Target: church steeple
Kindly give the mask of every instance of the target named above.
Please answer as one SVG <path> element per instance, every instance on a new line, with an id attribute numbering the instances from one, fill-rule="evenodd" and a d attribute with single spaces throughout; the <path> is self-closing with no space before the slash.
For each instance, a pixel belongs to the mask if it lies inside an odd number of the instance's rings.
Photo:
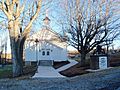
<path id="1" fill-rule="evenodd" d="M 45 26 L 49 26 L 50 24 L 50 19 L 48 17 L 48 10 L 46 10 L 46 16 L 43 20 Z"/>
<path id="2" fill-rule="evenodd" d="M 50 22 L 50 20 L 47 16 L 43 19 L 44 25 L 45 25 L 49 26 Z"/>

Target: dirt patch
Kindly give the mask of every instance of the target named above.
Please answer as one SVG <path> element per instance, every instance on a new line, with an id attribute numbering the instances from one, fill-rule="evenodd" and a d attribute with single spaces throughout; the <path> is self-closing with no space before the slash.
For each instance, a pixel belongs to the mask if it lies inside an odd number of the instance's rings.
<path id="1" fill-rule="evenodd" d="M 30 66 L 24 66 L 23 75 L 29 76 L 33 76 L 35 73 L 37 69 L 37 66 L 36 65 L 32 65 Z"/>
<path id="2" fill-rule="evenodd" d="M 89 72 L 85 70 L 90 68 L 90 66 L 88 65 L 82 66 L 81 67 L 79 63 L 65 70 L 60 72 L 60 74 L 65 75 L 63 76 L 71 77 L 84 74 L 89 73 Z"/>
<path id="3" fill-rule="evenodd" d="M 120 56 L 111 55 L 109 58 L 110 62 L 110 66 L 113 67 L 120 66 Z"/>
<path id="4" fill-rule="evenodd" d="M 63 61 L 61 62 L 54 62 L 53 68 L 54 67 L 56 69 L 57 69 L 65 65 L 71 63 L 68 61 Z"/>

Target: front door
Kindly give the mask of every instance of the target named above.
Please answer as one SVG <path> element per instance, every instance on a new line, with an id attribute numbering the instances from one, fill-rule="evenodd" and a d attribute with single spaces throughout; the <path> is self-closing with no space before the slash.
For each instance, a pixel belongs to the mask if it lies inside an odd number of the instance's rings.
<path id="1" fill-rule="evenodd" d="M 40 58 L 39 56 L 40 60 L 51 60 L 52 59 L 51 56 L 51 50 L 49 49 L 42 49 L 40 53 Z"/>

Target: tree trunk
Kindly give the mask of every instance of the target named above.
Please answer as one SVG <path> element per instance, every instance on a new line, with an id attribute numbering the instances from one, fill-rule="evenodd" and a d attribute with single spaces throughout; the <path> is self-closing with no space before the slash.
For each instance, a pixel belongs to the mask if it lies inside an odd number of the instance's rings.
<path id="1" fill-rule="evenodd" d="M 12 59 L 13 63 L 13 77 L 15 77 L 19 76 L 23 74 L 23 62 L 22 57 L 23 55 L 22 56 L 23 52 L 21 49 L 21 47 L 20 43 L 21 43 L 19 39 L 17 41 L 15 38 L 11 37 L 10 36 L 11 46 Z M 23 46 L 22 45 L 22 47 L 23 47 Z"/>
<path id="2" fill-rule="evenodd" d="M 86 59 L 86 55 L 85 51 L 82 51 L 81 54 L 81 63 L 80 61 L 81 65 L 81 66 L 85 66 Z"/>
<path id="3" fill-rule="evenodd" d="M 22 38 L 19 33 L 19 24 L 17 18 L 16 21 L 12 22 L 14 21 L 10 21 L 8 25 L 9 33 L 11 48 L 12 59 L 13 65 L 13 77 L 15 77 L 19 76 L 23 74 L 23 48 L 25 40 L 25 39 Z"/>

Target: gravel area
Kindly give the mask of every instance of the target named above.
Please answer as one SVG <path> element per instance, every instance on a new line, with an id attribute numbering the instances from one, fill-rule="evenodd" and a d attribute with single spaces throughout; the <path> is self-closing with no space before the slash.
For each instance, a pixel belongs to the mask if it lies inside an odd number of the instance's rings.
<path id="1" fill-rule="evenodd" d="M 0 90 L 120 90 L 120 67 L 117 67 L 113 68 L 97 72 L 93 73 L 90 73 L 78 76 L 71 78 L 54 78 L 46 79 L 48 78 L 44 79 L 43 78 L 27 79 L 1 79 L 0 82 Z"/>

